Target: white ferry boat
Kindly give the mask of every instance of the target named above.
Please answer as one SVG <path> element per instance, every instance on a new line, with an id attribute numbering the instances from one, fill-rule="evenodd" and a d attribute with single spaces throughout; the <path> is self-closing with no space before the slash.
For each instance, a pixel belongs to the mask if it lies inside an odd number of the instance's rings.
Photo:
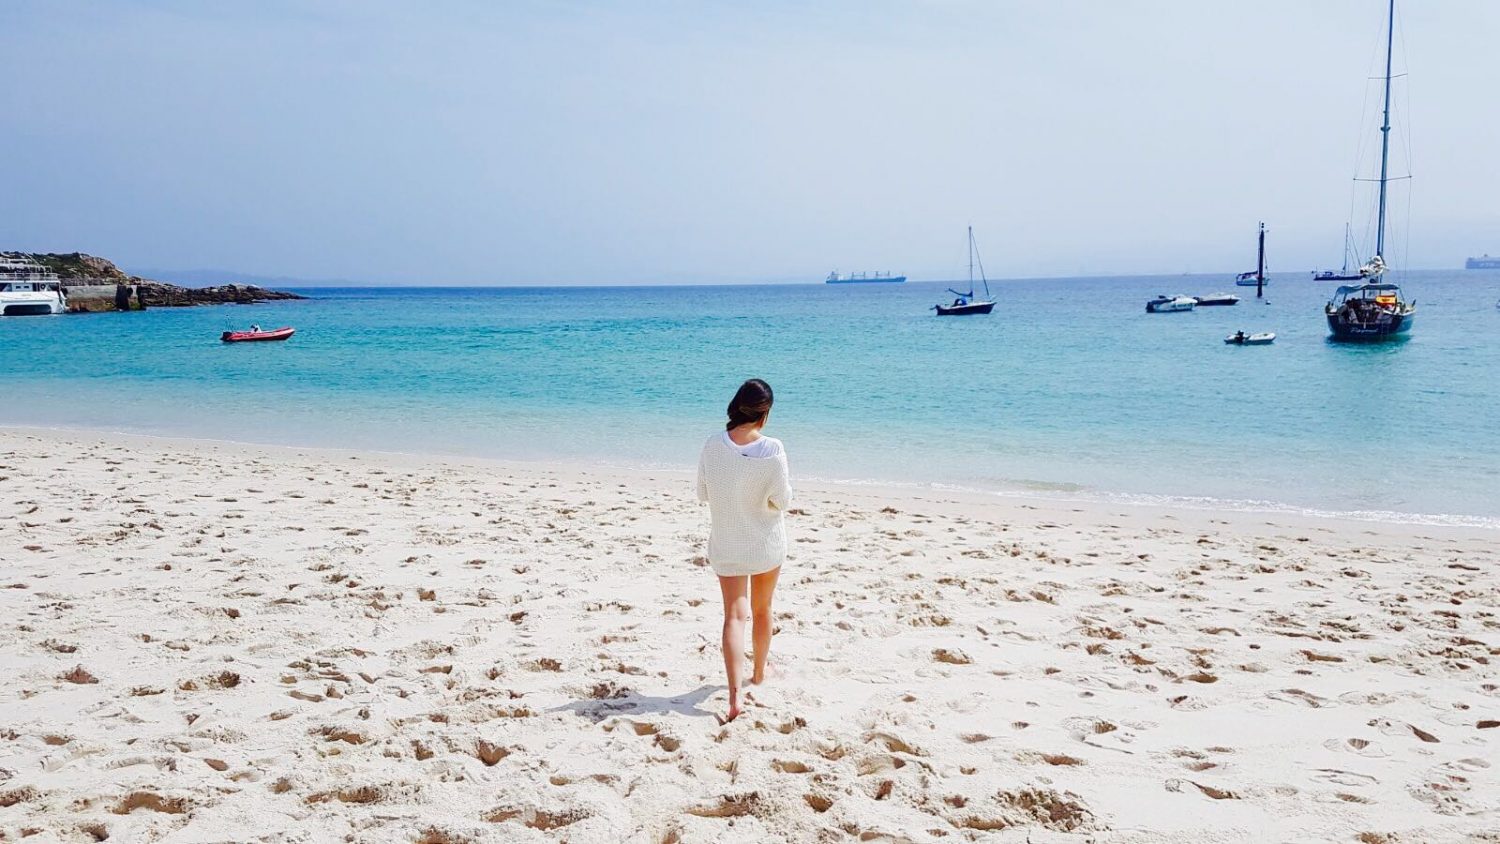
<path id="1" fill-rule="evenodd" d="M 48 315 L 65 313 L 67 304 L 66 295 L 56 274 L 29 257 L 12 253 L 0 253 L 0 316 Z"/>

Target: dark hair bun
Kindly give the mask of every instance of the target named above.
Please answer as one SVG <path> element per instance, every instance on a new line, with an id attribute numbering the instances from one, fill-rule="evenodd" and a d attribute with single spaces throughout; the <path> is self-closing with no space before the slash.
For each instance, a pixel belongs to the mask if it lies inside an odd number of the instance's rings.
<path id="1" fill-rule="evenodd" d="M 742 384 L 729 404 L 727 410 L 728 420 L 725 430 L 731 430 L 742 425 L 762 422 L 770 411 L 773 403 L 773 394 L 770 385 L 763 380 L 752 378 Z"/>

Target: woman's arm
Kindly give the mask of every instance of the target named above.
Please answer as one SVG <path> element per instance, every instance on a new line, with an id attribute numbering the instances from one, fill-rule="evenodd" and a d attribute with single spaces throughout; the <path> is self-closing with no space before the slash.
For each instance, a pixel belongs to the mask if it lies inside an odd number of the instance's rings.
<path id="1" fill-rule="evenodd" d="M 697 471 L 696 488 L 698 501 L 706 503 L 708 500 L 708 489 L 705 471 L 707 450 L 706 447 L 700 452 L 700 457 Z"/>
<path id="2" fill-rule="evenodd" d="M 768 499 L 771 506 L 779 510 L 785 511 L 792 497 L 792 491 L 789 479 L 789 469 L 785 451 L 775 457 L 776 465 L 773 474 L 770 493 Z"/>

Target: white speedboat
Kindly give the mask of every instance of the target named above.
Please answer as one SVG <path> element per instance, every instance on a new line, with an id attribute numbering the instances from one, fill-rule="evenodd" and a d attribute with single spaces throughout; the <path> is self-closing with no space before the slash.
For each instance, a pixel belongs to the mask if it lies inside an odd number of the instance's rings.
<path id="1" fill-rule="evenodd" d="M 1158 313 L 1188 311 L 1193 310 L 1198 303 L 1193 297 L 1182 295 L 1170 296 L 1161 295 L 1147 302 L 1145 310 L 1149 313 Z"/>
<path id="2" fill-rule="evenodd" d="M 48 315 L 65 313 L 67 304 L 66 296 L 55 273 L 27 256 L 11 253 L 0 253 L 0 316 Z"/>
<path id="3" fill-rule="evenodd" d="M 1209 296 L 1198 297 L 1194 297 L 1198 306 L 1230 306 L 1238 304 L 1240 297 L 1231 294 L 1223 293 L 1217 293 Z"/>
<path id="4" fill-rule="evenodd" d="M 1224 338 L 1224 343 L 1236 345 L 1266 345 L 1272 343 L 1276 336 L 1274 332 L 1261 332 L 1248 334 L 1242 330 Z"/>

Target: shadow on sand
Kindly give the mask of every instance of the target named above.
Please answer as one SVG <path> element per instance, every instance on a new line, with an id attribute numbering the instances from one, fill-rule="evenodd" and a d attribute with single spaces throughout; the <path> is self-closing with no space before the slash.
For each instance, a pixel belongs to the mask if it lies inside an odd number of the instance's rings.
<path id="1" fill-rule="evenodd" d="M 613 716 L 632 714 L 657 713 L 676 713 L 691 717 L 718 717 L 711 713 L 697 707 L 716 692 L 726 689 L 724 685 L 706 685 L 682 694 L 667 696 L 657 696 L 643 695 L 630 690 L 623 690 L 617 696 L 603 699 L 593 698 L 578 700 L 553 709 L 548 712 L 571 712 L 596 723 Z"/>

